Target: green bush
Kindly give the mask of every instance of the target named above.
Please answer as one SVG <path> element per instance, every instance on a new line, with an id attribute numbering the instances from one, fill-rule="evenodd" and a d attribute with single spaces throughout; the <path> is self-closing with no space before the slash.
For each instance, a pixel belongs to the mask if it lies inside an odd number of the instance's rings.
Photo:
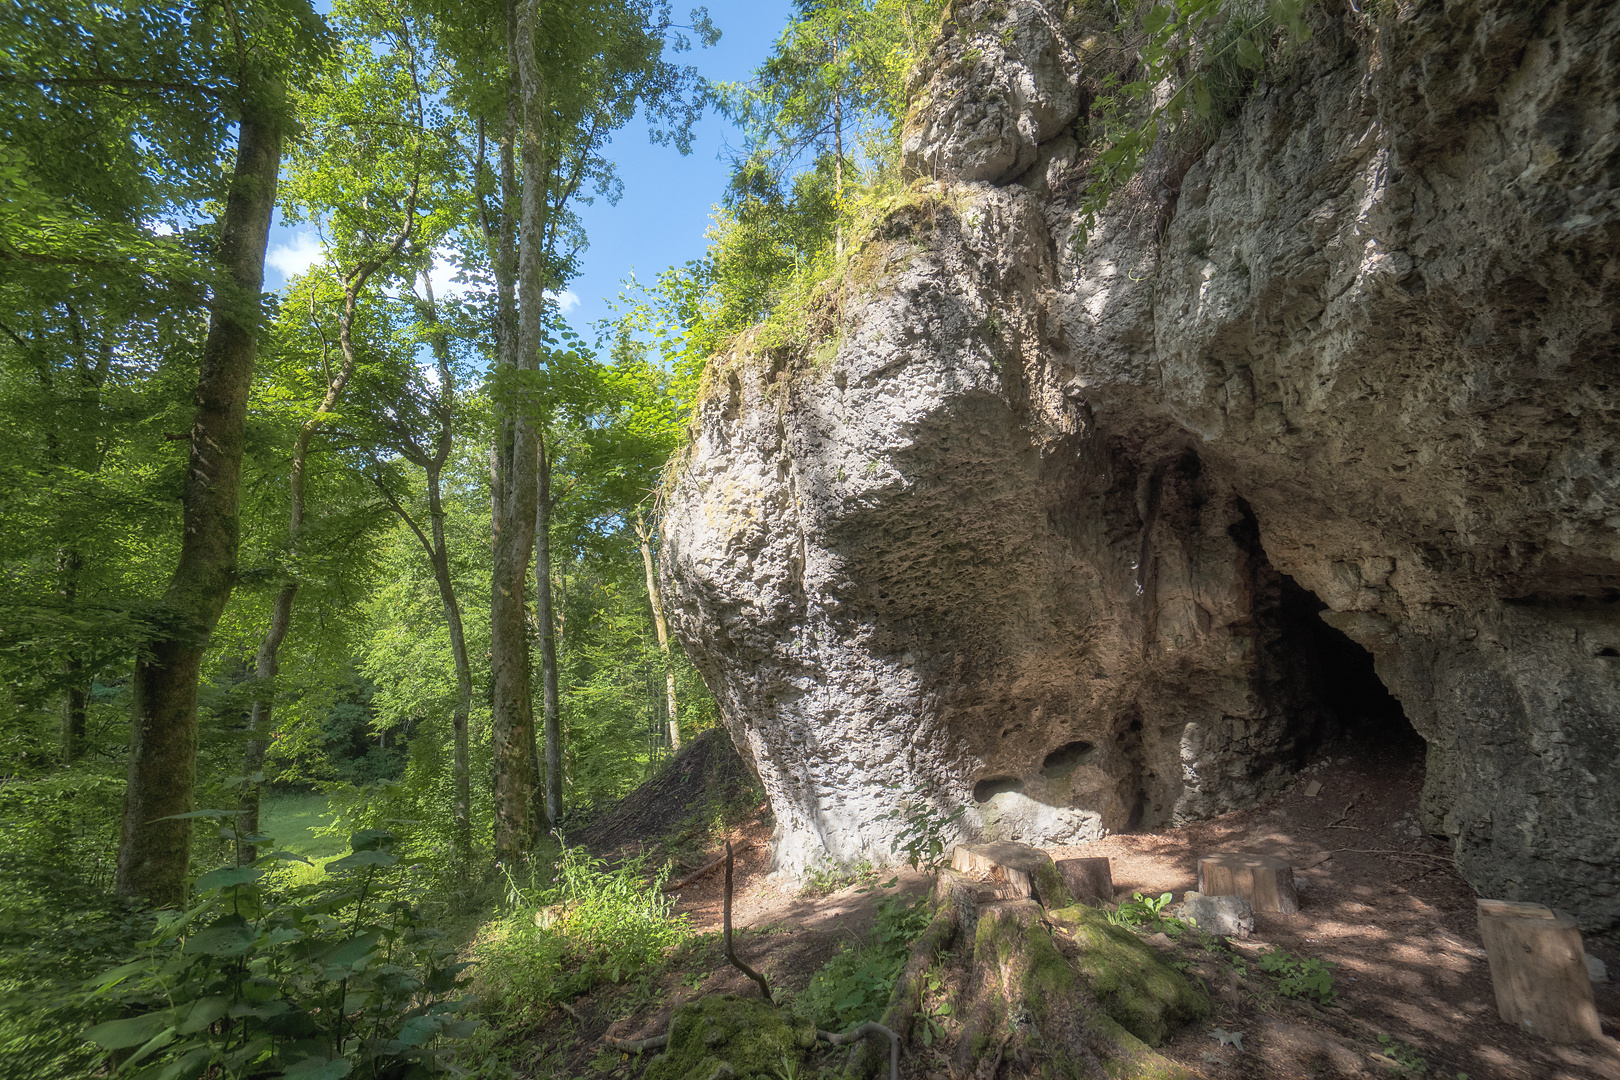
<path id="1" fill-rule="evenodd" d="M 206 873 L 194 884 L 201 901 L 185 912 L 159 912 L 157 933 L 144 943 L 141 956 L 94 979 L 88 999 L 104 1016 L 83 1035 L 120 1062 L 119 1074 L 147 1080 L 193 1080 L 210 1072 L 221 1077 L 281 1076 L 291 1080 L 333 1080 L 346 1076 L 429 1075 L 449 1070 L 454 1041 L 470 1035 L 476 1023 L 461 1016 L 469 1001 L 459 995 L 464 968 L 436 931 L 423 925 L 406 897 L 390 834 L 372 829 L 354 835 L 351 854 L 328 865 L 328 881 L 274 895 L 262 882 L 281 853 Z"/>
<path id="2" fill-rule="evenodd" d="M 1275 949 L 1260 956 L 1257 963 L 1259 969 L 1273 976 L 1277 981 L 1277 990 L 1282 996 L 1328 1004 L 1336 998 L 1331 971 L 1334 962 L 1294 956 L 1280 949 Z"/>
<path id="3" fill-rule="evenodd" d="M 927 899 L 911 901 L 897 895 L 881 900 L 871 940 L 861 947 L 845 947 L 815 974 L 806 990 L 797 996 L 793 1007 L 803 1016 L 814 1021 L 817 1027 L 841 1033 L 865 1021 L 881 1019 L 896 981 L 908 959 L 912 942 L 924 932 L 933 914 Z"/>
<path id="4" fill-rule="evenodd" d="M 670 871 L 667 864 L 649 875 L 645 857 L 628 859 L 612 870 L 581 847 L 563 848 L 556 859 L 554 880 L 545 886 L 521 885 L 509 876 L 511 914 L 491 925 L 475 950 L 480 963 L 479 979 L 486 1007 L 508 1026 L 537 1020 L 558 1003 L 572 999 L 602 983 L 620 983 L 654 969 L 670 951 L 690 941 L 693 935 L 687 915 L 673 915 L 674 899 L 661 891 Z"/>

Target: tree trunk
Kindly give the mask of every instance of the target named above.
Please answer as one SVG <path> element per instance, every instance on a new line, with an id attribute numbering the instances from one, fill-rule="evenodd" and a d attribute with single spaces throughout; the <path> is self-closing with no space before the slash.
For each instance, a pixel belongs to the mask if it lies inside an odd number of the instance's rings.
<path id="1" fill-rule="evenodd" d="M 457 866 L 464 871 L 471 851 L 469 722 L 471 695 L 471 676 L 463 620 L 449 568 L 442 498 L 442 470 L 454 447 L 455 373 L 445 331 L 439 319 L 430 276 L 425 280 L 426 302 L 418 302 L 418 315 L 426 329 L 439 372 L 439 398 L 435 410 L 439 423 L 433 454 L 420 460 L 426 474 L 431 542 L 402 511 L 426 549 L 445 611 L 450 634 L 458 691 L 453 714 L 453 810 Z"/>
<path id="2" fill-rule="evenodd" d="M 672 751 L 680 751 L 681 741 L 677 715 L 676 683 L 666 617 L 663 608 L 650 546 L 650 533 L 645 524 L 643 517 L 638 513 L 634 523 L 639 542 L 658 644 L 664 656 L 669 739 Z"/>
<path id="3" fill-rule="evenodd" d="M 537 830 L 531 820 L 531 776 L 534 738 L 532 688 L 525 597 L 536 515 L 538 446 L 533 419 L 521 400 L 498 404 L 497 443 L 492 458 L 494 541 L 491 605 L 492 731 L 494 766 L 495 851 L 498 860 L 511 860 L 527 850 Z M 507 0 L 509 62 L 518 85 L 509 88 L 505 138 L 502 147 L 503 222 L 496 270 L 507 278 L 500 301 L 500 364 L 511 370 L 536 370 L 544 299 L 544 261 L 546 165 L 541 141 L 544 123 L 544 92 L 535 51 L 536 0 Z M 512 222 L 512 196 L 519 186 L 514 171 L 515 140 L 521 142 L 522 179 L 517 222 Z M 514 276 L 513 246 L 520 238 Z"/>
<path id="4" fill-rule="evenodd" d="M 87 688 L 83 660 L 77 652 L 70 648 L 63 662 L 63 672 L 66 688 L 64 697 L 60 738 L 63 763 L 72 763 L 83 755 L 86 734 Z M 67 608 L 71 608 L 77 597 L 79 580 L 83 567 L 83 557 L 74 547 L 64 546 L 58 550 L 58 566 L 61 594 Z"/>
<path id="5" fill-rule="evenodd" d="M 549 530 L 553 509 L 550 481 L 552 464 L 548 448 L 542 437 L 538 472 L 536 538 L 537 619 L 540 639 L 544 707 L 544 783 L 545 819 L 553 824 L 559 821 L 562 811 L 562 754 L 555 623 L 551 590 L 551 560 Z"/>
<path id="6" fill-rule="evenodd" d="M 173 816 L 191 812 L 196 769 L 197 685 L 206 645 L 234 585 L 238 544 L 239 483 L 247 398 L 255 359 L 264 261 L 281 156 L 282 131 L 277 117 L 249 108 L 240 120 L 236 165 L 221 224 L 218 259 L 231 278 L 216 288 L 202 354 L 183 499 L 183 529 L 179 560 L 164 597 L 162 629 L 135 665 L 131 747 L 116 876 L 118 896 L 143 897 L 162 907 L 184 902 L 191 836 L 191 821 Z"/>
<path id="7" fill-rule="evenodd" d="M 295 440 L 290 469 L 289 561 L 297 553 L 307 512 L 306 471 L 311 443 L 322 422 L 331 414 L 353 374 L 358 361 L 352 335 L 360 294 L 373 273 L 398 251 L 414 227 L 414 197 L 407 206 L 405 224 L 389 253 L 384 259 L 363 261 L 344 279 L 345 301 L 339 320 L 340 365 L 328 379 L 327 388 L 313 415 L 301 426 Z M 239 835 L 258 835 L 263 773 L 273 716 L 280 648 L 289 632 L 299 582 L 289 574 L 273 602 L 270 625 L 256 656 L 254 697 L 249 722 L 250 738 L 244 761 L 245 779 L 237 827 Z M 248 863 L 257 857 L 256 845 L 248 843 L 241 847 L 241 858 Z"/>

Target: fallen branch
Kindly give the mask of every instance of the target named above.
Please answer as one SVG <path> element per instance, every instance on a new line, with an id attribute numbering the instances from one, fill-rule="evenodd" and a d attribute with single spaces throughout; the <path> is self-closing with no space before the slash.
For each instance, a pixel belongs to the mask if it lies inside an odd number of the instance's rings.
<path id="1" fill-rule="evenodd" d="M 675 892 L 685 887 L 715 869 L 727 860 L 728 854 L 720 854 L 699 868 L 674 882 L 669 883 L 664 886 L 662 892 Z M 753 841 L 745 841 L 734 850 L 738 852 L 745 851 L 756 845 Z"/>
<path id="2" fill-rule="evenodd" d="M 738 958 L 735 953 L 732 940 L 731 907 L 733 888 L 733 852 L 731 843 L 727 840 L 725 860 L 725 873 L 723 907 L 723 949 L 725 958 L 736 968 L 758 984 L 765 1001 L 775 1003 L 765 978 Z"/>
<path id="3" fill-rule="evenodd" d="M 878 1022 L 868 1021 L 845 1033 L 839 1034 L 818 1030 L 817 1037 L 835 1046 L 851 1044 L 870 1034 L 882 1034 L 890 1040 L 890 1080 L 898 1080 L 899 1038 L 895 1031 Z"/>

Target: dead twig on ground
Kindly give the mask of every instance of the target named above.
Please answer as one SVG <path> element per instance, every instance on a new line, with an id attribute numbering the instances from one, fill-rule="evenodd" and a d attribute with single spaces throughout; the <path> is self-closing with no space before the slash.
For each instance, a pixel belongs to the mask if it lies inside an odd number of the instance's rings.
<path id="1" fill-rule="evenodd" d="M 732 937 L 731 910 L 733 890 L 733 851 L 731 843 L 727 840 L 725 860 L 725 871 L 723 905 L 723 949 L 725 958 L 742 973 L 757 983 L 765 1000 L 775 1003 L 765 977 L 753 969 L 739 959 L 734 952 Z"/>
<path id="2" fill-rule="evenodd" d="M 699 868 L 674 882 L 669 883 L 664 886 L 662 892 L 675 892 L 685 887 L 713 870 L 728 860 L 730 854 L 720 854 Z M 735 850 L 740 853 L 756 846 L 753 841 L 743 841 Z"/>

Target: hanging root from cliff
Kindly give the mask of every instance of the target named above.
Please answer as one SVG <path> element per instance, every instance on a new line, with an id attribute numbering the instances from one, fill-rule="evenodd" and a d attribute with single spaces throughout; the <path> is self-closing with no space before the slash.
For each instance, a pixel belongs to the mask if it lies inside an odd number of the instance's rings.
<path id="1" fill-rule="evenodd" d="M 726 847 L 723 907 L 723 952 L 726 960 L 759 986 L 762 997 L 768 1002 L 774 1001 L 771 991 L 764 976 L 739 959 L 734 951 L 732 935 L 731 914 L 733 891 L 733 863 L 734 857 L 732 843 L 728 839 Z"/>

